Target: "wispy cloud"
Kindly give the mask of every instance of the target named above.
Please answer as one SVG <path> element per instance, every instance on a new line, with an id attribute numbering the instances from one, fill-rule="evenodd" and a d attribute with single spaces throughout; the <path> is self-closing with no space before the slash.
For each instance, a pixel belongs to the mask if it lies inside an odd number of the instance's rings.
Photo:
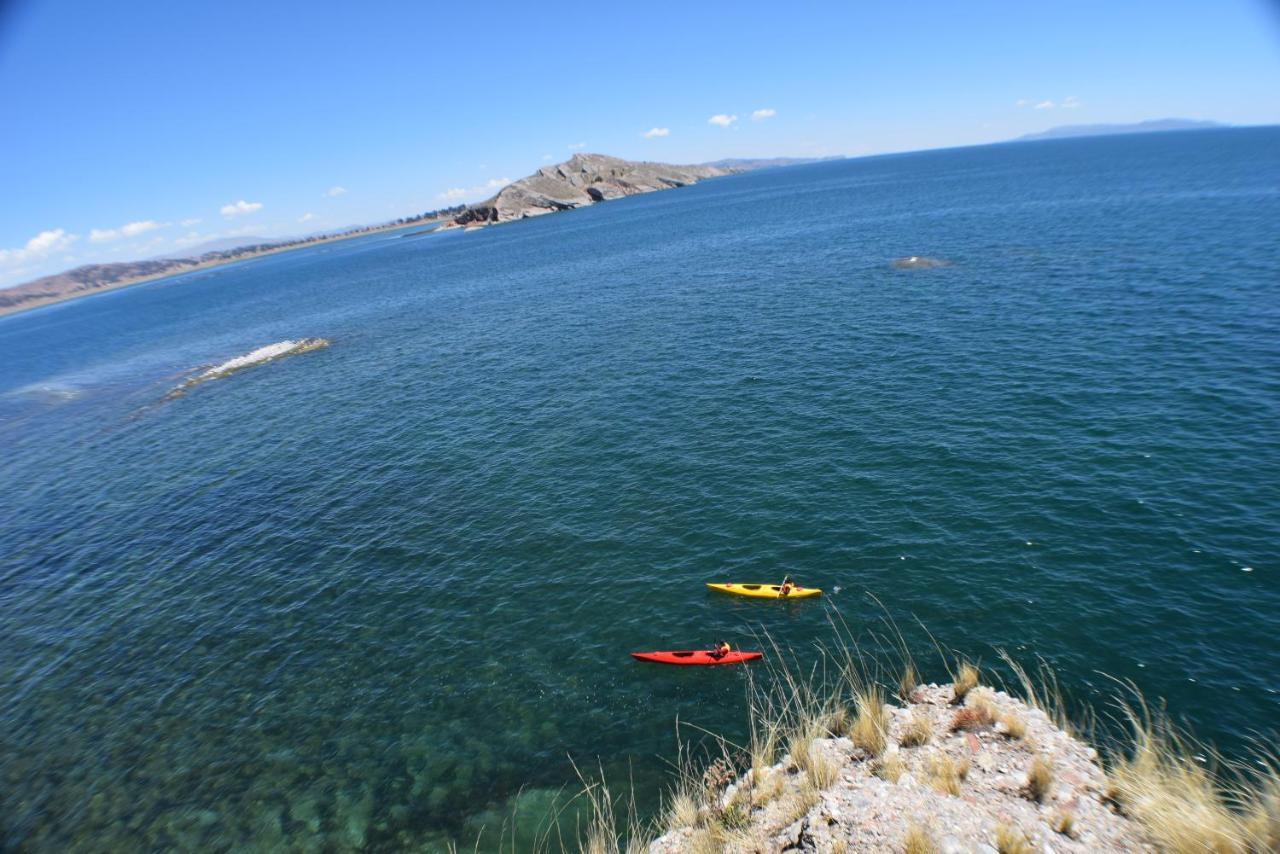
<path id="1" fill-rule="evenodd" d="M 546 154 L 542 155 L 542 160 L 545 161 L 550 161 L 553 159 L 553 155 L 549 154 Z"/>
<path id="2" fill-rule="evenodd" d="M 654 127 L 642 134 L 646 138 L 666 137 L 670 135 L 670 129 L 663 127 Z"/>
<path id="3" fill-rule="evenodd" d="M 172 223 L 162 223 L 152 220 L 130 222 L 118 228 L 110 229 L 91 229 L 89 236 L 90 241 L 96 243 L 111 242 L 123 238 L 134 237 L 155 230 L 168 227 Z"/>
<path id="4" fill-rule="evenodd" d="M 180 226 L 187 228 L 193 226 L 202 222 L 202 218 L 188 218 L 180 221 Z"/>
<path id="5" fill-rule="evenodd" d="M 220 213 L 227 218 L 243 215 L 251 214 L 260 210 L 263 208 L 263 204 L 256 202 L 248 202 L 242 199 L 234 203 L 221 206 Z"/>
<path id="6" fill-rule="evenodd" d="M 324 195 L 331 198 L 342 196 L 348 192 L 343 186 L 333 186 L 326 191 Z"/>
<path id="7" fill-rule="evenodd" d="M 708 119 L 708 123 L 727 128 L 734 124 L 738 119 L 738 115 L 720 114 L 716 114 Z"/>
<path id="8" fill-rule="evenodd" d="M 437 194 L 437 199 L 448 202 L 455 202 L 470 198 L 479 198 L 487 195 L 512 183 L 511 179 L 506 177 L 488 179 L 484 184 L 468 188 L 450 188 Z"/>
<path id="9" fill-rule="evenodd" d="M 568 149 L 572 151 L 583 150 L 586 146 L 586 142 L 579 142 L 577 143 L 569 144 Z"/>
<path id="10" fill-rule="evenodd" d="M 1076 109 L 1084 106 L 1077 96 L 1071 95 L 1066 97 L 1060 102 L 1056 102 L 1050 99 L 1035 101 L 1031 99 L 1020 99 L 1015 102 L 1015 107 L 1022 108 L 1030 107 L 1037 110 L 1045 110 L 1058 108 L 1065 109 Z"/>
<path id="11" fill-rule="evenodd" d="M 305 223 L 312 220 L 316 218 L 315 214 L 311 212 L 306 212 L 298 219 L 298 223 Z"/>
<path id="12" fill-rule="evenodd" d="M 777 115 L 777 110 L 770 108 L 763 108 L 752 111 L 751 118 L 754 121 L 759 121 L 774 117 Z"/>
<path id="13" fill-rule="evenodd" d="M 38 260 L 54 253 L 65 251 L 78 239 L 78 235 L 68 233 L 62 228 L 42 231 L 30 239 L 21 247 L 10 249 L 0 249 L 0 264 L 7 266 L 17 266 L 30 261 Z"/>

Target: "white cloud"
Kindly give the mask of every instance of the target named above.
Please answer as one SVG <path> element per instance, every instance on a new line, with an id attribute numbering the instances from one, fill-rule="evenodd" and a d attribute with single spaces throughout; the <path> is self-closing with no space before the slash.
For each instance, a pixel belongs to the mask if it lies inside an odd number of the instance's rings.
<path id="1" fill-rule="evenodd" d="M 180 221 L 179 225 L 185 228 L 189 228 L 193 226 L 202 222 L 201 218 L 188 218 Z"/>
<path id="2" fill-rule="evenodd" d="M 90 229 L 89 241 L 96 243 L 111 242 L 122 238 L 133 237 L 155 230 L 168 227 L 172 223 L 161 223 L 153 220 L 130 222 L 118 228 L 112 229 Z"/>
<path id="3" fill-rule="evenodd" d="M 347 193 L 346 187 L 338 186 L 334 186 L 325 191 L 325 196 L 332 198 L 341 196 Z"/>
<path id="4" fill-rule="evenodd" d="M 728 128 L 738 119 L 738 115 L 716 114 L 709 118 L 708 123 Z"/>
<path id="5" fill-rule="evenodd" d="M 1054 108 L 1056 106 L 1052 100 L 1046 100 L 1035 104 L 1033 109 L 1041 110 Z"/>
<path id="6" fill-rule="evenodd" d="M 577 143 L 569 144 L 568 149 L 572 151 L 581 150 L 586 147 L 586 142 L 579 142 Z"/>
<path id="7" fill-rule="evenodd" d="M 1018 99 L 1015 104 L 1016 107 L 1021 108 L 1028 107 L 1031 103 L 1031 101 L 1027 99 Z"/>
<path id="8" fill-rule="evenodd" d="M 754 121 L 759 121 L 770 118 L 775 117 L 777 114 L 776 110 L 771 108 L 763 108 L 752 111 L 751 118 Z"/>
<path id="9" fill-rule="evenodd" d="M 240 200 L 232 204 L 224 205 L 220 210 L 221 214 L 226 217 L 231 217 L 250 214 L 258 211 L 263 208 L 263 204 L 256 202 L 252 203 Z"/>
<path id="10" fill-rule="evenodd" d="M 42 231 L 30 239 L 21 247 L 13 249 L 0 249 L 0 264 L 16 266 L 26 262 L 40 259 L 48 255 L 68 249 L 79 237 L 74 234 L 69 234 L 62 228 Z"/>
<path id="11" fill-rule="evenodd" d="M 1073 96 L 1068 96 L 1061 102 L 1060 106 L 1064 109 L 1075 109 L 1080 107 L 1083 105 L 1076 96 L 1072 95 Z"/>
<path id="12" fill-rule="evenodd" d="M 666 137 L 669 136 L 670 132 L 669 128 L 654 127 L 647 131 L 642 135 L 646 138 Z"/>
<path id="13" fill-rule="evenodd" d="M 549 154 L 545 154 L 541 156 L 543 161 L 548 161 L 552 160 L 553 156 L 553 155 Z"/>
<path id="14" fill-rule="evenodd" d="M 311 220 L 316 218 L 315 214 L 310 212 L 305 212 L 298 220 L 299 223 L 305 223 Z"/>
<path id="15" fill-rule="evenodd" d="M 456 202 L 464 199 L 481 197 L 491 195 L 493 191 L 498 190 L 513 182 L 507 177 L 489 179 L 484 184 L 468 188 L 450 188 L 437 194 L 437 199 L 448 202 Z"/>

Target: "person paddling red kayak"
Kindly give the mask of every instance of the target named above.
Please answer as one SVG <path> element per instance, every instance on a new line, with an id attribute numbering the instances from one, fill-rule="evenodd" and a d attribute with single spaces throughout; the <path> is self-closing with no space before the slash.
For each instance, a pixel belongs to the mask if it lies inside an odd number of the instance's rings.
<path id="1" fill-rule="evenodd" d="M 763 658 L 763 653 L 756 651 L 733 651 L 727 642 L 721 642 L 712 650 L 661 651 L 649 652 L 633 652 L 629 654 L 637 660 L 676 665 L 700 665 L 705 666 L 734 664 Z"/>

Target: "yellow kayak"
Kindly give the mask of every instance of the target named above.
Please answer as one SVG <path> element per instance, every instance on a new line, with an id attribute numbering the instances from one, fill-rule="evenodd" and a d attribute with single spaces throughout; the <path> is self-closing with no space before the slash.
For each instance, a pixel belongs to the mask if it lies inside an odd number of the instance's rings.
<path id="1" fill-rule="evenodd" d="M 707 587 L 713 590 L 730 594 L 758 598 L 778 599 L 782 598 L 793 599 L 817 597 L 822 593 L 821 589 L 796 587 L 785 597 L 780 596 L 780 585 L 729 583 L 707 583 Z"/>

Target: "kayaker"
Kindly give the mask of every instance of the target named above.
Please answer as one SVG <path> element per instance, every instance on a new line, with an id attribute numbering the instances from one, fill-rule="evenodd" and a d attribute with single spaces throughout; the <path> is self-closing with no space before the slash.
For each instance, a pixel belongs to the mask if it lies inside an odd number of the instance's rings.
<path id="1" fill-rule="evenodd" d="M 720 641 L 715 646 L 711 654 L 713 658 L 718 659 L 722 658 L 732 650 L 731 645 L 726 641 Z"/>
<path id="2" fill-rule="evenodd" d="M 796 586 L 792 580 L 791 575 L 786 575 L 780 587 L 779 592 L 780 597 L 784 598 L 790 595 L 794 590 Z"/>

